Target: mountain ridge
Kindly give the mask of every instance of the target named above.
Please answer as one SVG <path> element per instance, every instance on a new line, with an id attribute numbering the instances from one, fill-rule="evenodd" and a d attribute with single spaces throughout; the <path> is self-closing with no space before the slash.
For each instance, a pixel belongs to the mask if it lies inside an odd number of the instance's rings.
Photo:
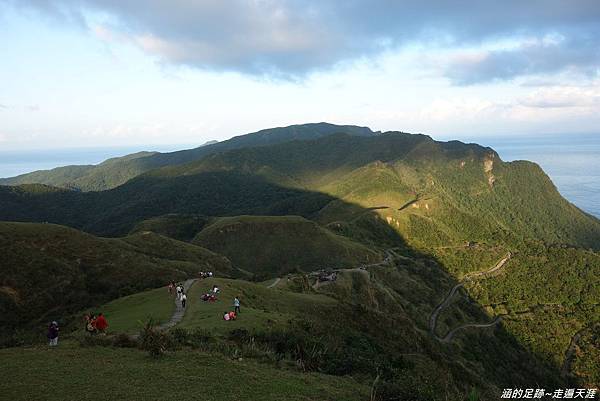
<path id="1" fill-rule="evenodd" d="M 343 132 L 353 135 L 365 136 L 378 134 L 365 127 L 346 125 L 338 125 L 323 122 L 319 123 L 300 124 L 266 129 L 247 134 L 235 136 L 227 140 L 221 141 L 209 141 L 196 148 L 165 153 L 143 151 L 119 157 L 110 158 L 97 165 L 76 165 L 59 167 L 51 170 L 42 170 L 7 178 L 0 178 L 0 185 L 42 184 L 84 191 L 97 191 L 110 189 L 120 185 L 132 178 L 149 170 L 169 165 L 181 164 L 195 160 L 209 154 L 243 147 L 256 146 L 266 146 L 276 143 L 293 140 L 316 138 L 338 132 Z"/>

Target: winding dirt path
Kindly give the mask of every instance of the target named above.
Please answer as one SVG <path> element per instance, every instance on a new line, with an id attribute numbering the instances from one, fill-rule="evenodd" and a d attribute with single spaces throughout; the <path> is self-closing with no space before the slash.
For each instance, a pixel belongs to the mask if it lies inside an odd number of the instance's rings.
<path id="1" fill-rule="evenodd" d="M 573 357 L 575 353 L 578 342 L 586 328 L 583 328 L 576 333 L 572 337 L 568 348 L 565 353 L 565 358 L 563 364 L 561 368 L 561 376 L 566 377 L 571 371 L 571 366 L 573 361 Z"/>
<path id="2" fill-rule="evenodd" d="M 431 335 L 439 339 L 435 333 L 435 329 L 437 325 L 437 320 L 440 312 L 447 307 L 451 300 L 451 299 L 459 288 L 463 287 L 465 285 L 462 283 L 458 283 L 460 284 L 455 285 L 448 294 L 442 302 L 435 308 L 430 317 L 429 324 L 429 330 Z"/>
<path id="3" fill-rule="evenodd" d="M 453 329 L 449 332 L 444 337 L 439 340 L 447 343 L 451 341 L 453 337 L 456 332 L 463 329 L 472 327 L 477 328 L 481 328 L 490 327 L 495 325 L 501 321 L 503 319 L 500 317 L 496 317 L 492 322 L 484 324 L 466 324 Z"/>
<path id="4" fill-rule="evenodd" d="M 471 323 L 462 325 L 449 331 L 444 337 L 440 337 L 436 334 L 435 330 L 437 326 L 437 322 L 439 315 L 449 304 L 452 298 L 458 290 L 459 288 L 463 287 L 465 282 L 478 278 L 485 277 L 496 272 L 501 269 L 512 256 L 510 252 L 487 271 L 471 273 L 463 277 L 461 281 L 452 288 L 448 294 L 438 306 L 434 310 L 430 316 L 429 323 L 429 331 L 432 336 L 442 342 L 450 342 L 457 331 L 471 327 L 478 327 L 480 328 L 493 326 L 503 320 L 499 317 L 495 318 L 491 323 L 475 324 Z"/>

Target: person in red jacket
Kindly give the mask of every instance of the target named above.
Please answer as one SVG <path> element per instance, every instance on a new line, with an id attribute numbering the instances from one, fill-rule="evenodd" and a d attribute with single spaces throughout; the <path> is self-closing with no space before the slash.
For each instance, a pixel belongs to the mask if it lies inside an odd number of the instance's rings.
<path id="1" fill-rule="evenodd" d="M 95 326 L 99 333 L 104 333 L 106 329 L 108 326 L 106 319 L 102 313 L 99 313 L 98 317 L 97 317 Z"/>

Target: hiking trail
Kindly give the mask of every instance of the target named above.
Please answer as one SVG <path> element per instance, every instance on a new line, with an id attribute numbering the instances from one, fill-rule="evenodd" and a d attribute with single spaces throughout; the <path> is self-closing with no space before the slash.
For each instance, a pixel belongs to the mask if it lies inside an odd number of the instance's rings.
<path id="1" fill-rule="evenodd" d="M 175 306 L 176 304 L 175 310 L 169 321 L 158 326 L 157 329 L 162 331 L 167 330 L 173 327 L 177 324 L 183 319 L 185 312 L 186 308 L 182 308 L 181 301 L 175 297 Z M 197 279 L 188 279 L 183 283 L 184 293 L 188 294 L 187 293 L 190 288 Z"/>
<path id="2" fill-rule="evenodd" d="M 276 278 L 274 282 L 267 286 L 267 288 L 272 288 L 276 286 L 281 280 L 281 278 Z"/>
<path id="3" fill-rule="evenodd" d="M 493 326 L 501 321 L 501 317 L 496 317 L 492 322 L 479 324 L 470 323 L 462 325 L 449 331 L 444 337 L 440 337 L 436 334 L 435 330 L 437 326 L 437 322 L 439 315 L 448 305 L 459 288 L 464 287 L 464 283 L 473 279 L 487 276 L 501 269 L 512 256 L 510 252 L 504 257 L 489 270 L 481 272 L 470 273 L 464 276 L 462 280 L 452 288 L 448 294 L 440 304 L 435 308 L 430 317 L 429 322 L 429 331 L 432 336 L 438 340 L 444 342 L 450 342 L 456 332 L 462 329 L 470 327 L 480 327 L 480 328 Z"/>

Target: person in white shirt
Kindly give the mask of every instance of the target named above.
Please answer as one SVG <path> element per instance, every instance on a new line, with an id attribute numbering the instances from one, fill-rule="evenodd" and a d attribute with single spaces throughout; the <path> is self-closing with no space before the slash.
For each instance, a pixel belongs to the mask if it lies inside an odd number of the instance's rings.
<path id="1" fill-rule="evenodd" d="M 182 308 L 185 308 L 186 306 L 186 302 L 187 298 L 186 294 L 182 292 L 181 298 L 181 302 Z"/>
<path id="2" fill-rule="evenodd" d="M 176 289 L 177 295 L 177 299 L 180 300 L 181 300 L 181 298 L 183 290 L 181 286 L 182 285 L 178 285 Z"/>

